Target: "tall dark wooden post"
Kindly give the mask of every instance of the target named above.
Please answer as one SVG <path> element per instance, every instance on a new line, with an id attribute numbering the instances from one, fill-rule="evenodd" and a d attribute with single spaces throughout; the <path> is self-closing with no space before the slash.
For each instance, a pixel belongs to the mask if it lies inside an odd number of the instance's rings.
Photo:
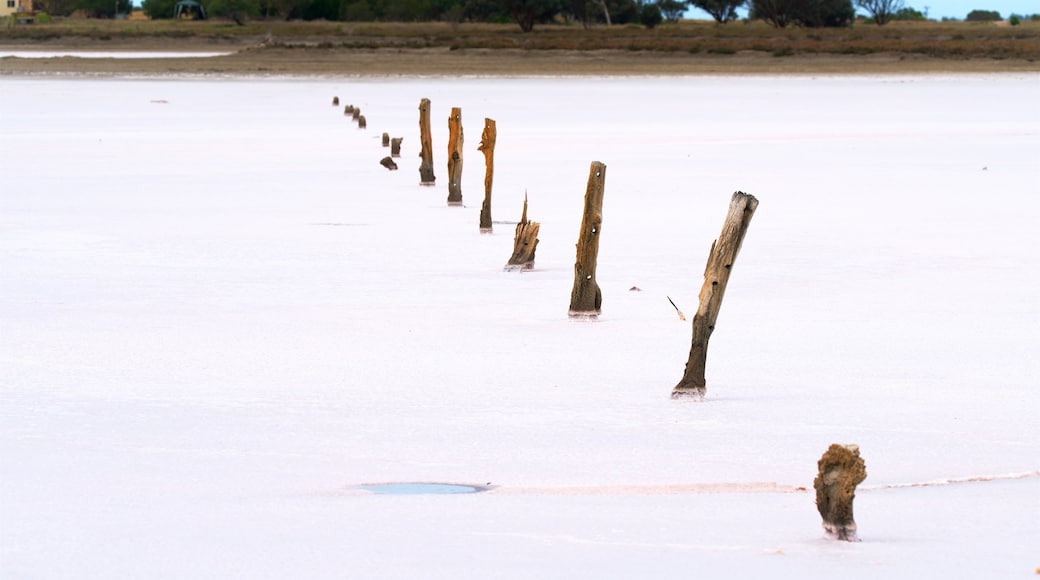
<path id="1" fill-rule="evenodd" d="M 712 245 L 704 272 L 704 280 L 699 296 L 699 305 L 692 323 L 692 346 L 682 379 L 673 389 L 672 398 L 687 396 L 702 397 L 706 394 L 705 368 L 708 342 L 714 329 L 731 271 L 758 202 L 754 196 L 737 191 L 732 197 L 727 216 L 719 237 Z"/>
<path id="2" fill-rule="evenodd" d="M 451 111 L 448 121 L 449 132 L 447 169 L 448 173 L 448 205 L 462 205 L 461 181 L 463 164 L 463 148 L 464 136 L 460 108 L 454 107 Z"/>
<path id="3" fill-rule="evenodd" d="M 481 139 L 481 143 L 477 150 L 484 154 L 486 169 L 484 182 L 485 194 L 480 214 L 479 223 L 480 232 L 489 233 L 493 231 L 491 211 L 491 202 L 494 166 L 494 152 L 497 135 L 496 121 L 486 117 Z M 524 215 L 526 220 L 526 209 L 527 203 L 525 195 Z"/>
<path id="4" fill-rule="evenodd" d="M 569 312 L 570 317 L 597 317 L 601 310 L 602 296 L 595 275 L 602 218 L 602 207 L 605 183 L 606 166 L 602 162 L 595 161 L 591 163 L 585 198 L 585 207 L 577 244 L 574 285 L 572 291 Z"/>
<path id="5" fill-rule="evenodd" d="M 430 119 L 430 113 L 431 103 L 428 98 L 423 98 L 420 103 L 419 107 L 420 115 L 419 123 L 420 129 L 420 144 L 421 148 L 420 153 L 421 163 L 419 169 L 421 181 L 421 185 L 434 185 L 436 178 L 434 174 L 432 151 L 432 143 Z"/>

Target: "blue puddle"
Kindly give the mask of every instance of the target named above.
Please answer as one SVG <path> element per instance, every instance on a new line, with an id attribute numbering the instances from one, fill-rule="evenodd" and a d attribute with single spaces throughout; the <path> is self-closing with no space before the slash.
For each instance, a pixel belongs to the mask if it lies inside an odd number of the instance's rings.
<path id="1" fill-rule="evenodd" d="M 484 485 L 456 484 L 446 483 L 419 482 L 397 482 L 393 483 L 363 484 L 354 487 L 376 494 L 386 495 L 455 494 L 463 494 L 484 492 L 489 490 L 492 486 Z"/>

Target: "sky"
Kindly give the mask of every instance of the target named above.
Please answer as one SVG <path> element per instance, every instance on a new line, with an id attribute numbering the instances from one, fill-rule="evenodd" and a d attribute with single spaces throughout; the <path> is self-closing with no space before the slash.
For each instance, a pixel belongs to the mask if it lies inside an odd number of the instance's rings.
<path id="1" fill-rule="evenodd" d="M 1029 14 L 1040 13 L 1040 0 L 904 0 L 904 5 L 926 13 L 927 17 L 932 19 L 951 18 L 963 19 L 971 10 L 997 10 L 1002 17 L 1006 18 L 1011 14 L 1025 15 Z M 687 18 L 711 18 L 705 12 L 694 9 L 687 13 Z"/>

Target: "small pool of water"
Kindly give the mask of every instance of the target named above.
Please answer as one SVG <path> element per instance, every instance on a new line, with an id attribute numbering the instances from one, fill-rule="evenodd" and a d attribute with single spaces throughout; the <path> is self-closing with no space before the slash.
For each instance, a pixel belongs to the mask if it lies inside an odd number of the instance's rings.
<path id="1" fill-rule="evenodd" d="M 391 483 L 363 484 L 355 486 L 356 489 L 368 491 L 375 494 L 390 495 L 448 494 L 462 494 L 483 492 L 489 490 L 492 486 L 484 485 L 461 484 L 426 482 L 393 482 Z"/>

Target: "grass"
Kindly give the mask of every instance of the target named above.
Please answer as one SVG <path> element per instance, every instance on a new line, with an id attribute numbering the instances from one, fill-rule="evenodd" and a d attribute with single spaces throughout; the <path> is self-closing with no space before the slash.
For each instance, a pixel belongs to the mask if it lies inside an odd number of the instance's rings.
<path id="1" fill-rule="evenodd" d="M 638 26 L 603 26 L 585 29 L 575 24 L 538 25 L 531 33 L 522 33 L 516 25 L 477 23 L 381 23 L 250 21 L 241 26 L 222 20 L 196 21 L 165 20 L 145 21 L 125 21 L 54 18 L 50 23 L 2 27 L 0 31 L 0 43 L 72 40 L 101 41 L 131 41 L 142 38 L 177 39 L 218 44 L 252 42 L 271 37 L 275 46 L 320 49 L 357 48 L 412 48 L 481 49 L 665 51 L 724 55 L 747 51 L 764 51 L 781 57 L 802 54 L 867 55 L 877 53 L 918 54 L 947 59 L 986 58 L 1040 60 L 1040 22 L 1027 21 L 1016 27 L 995 23 L 935 22 L 894 22 L 882 27 L 860 21 L 850 28 L 830 29 L 774 28 L 762 22 L 719 24 L 705 21 L 685 21 L 649 29 Z"/>

